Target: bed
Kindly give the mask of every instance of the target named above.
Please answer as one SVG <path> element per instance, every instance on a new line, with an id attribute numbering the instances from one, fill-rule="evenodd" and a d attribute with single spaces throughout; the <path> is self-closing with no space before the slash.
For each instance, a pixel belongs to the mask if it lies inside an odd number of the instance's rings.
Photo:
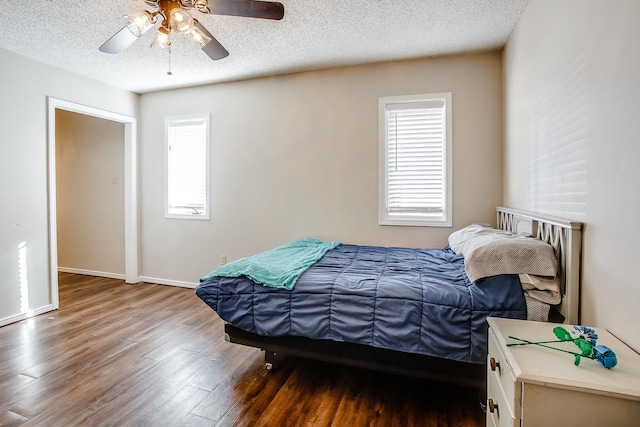
<path id="1" fill-rule="evenodd" d="M 260 348 L 265 351 L 266 367 L 271 369 L 283 354 L 479 387 L 484 387 L 488 316 L 578 323 L 582 223 L 500 207 L 497 211 L 497 227 L 474 224 L 452 233 L 447 246 L 442 248 L 399 248 L 356 245 L 300 239 L 270 251 L 240 260 L 204 276 L 194 292 L 224 320 L 225 338 L 228 342 Z M 536 298 L 538 283 L 530 278 L 554 279 L 554 299 L 548 300 L 544 281 L 544 298 Z M 284 264 L 271 284 L 271 272 L 263 279 L 264 269 L 246 270 L 260 260 L 267 264 Z M 296 259 L 300 246 L 313 252 Z"/>

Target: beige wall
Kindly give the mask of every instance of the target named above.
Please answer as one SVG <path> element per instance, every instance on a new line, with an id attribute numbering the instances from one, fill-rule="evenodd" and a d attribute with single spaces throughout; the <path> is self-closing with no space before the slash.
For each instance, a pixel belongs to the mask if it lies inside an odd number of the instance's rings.
<path id="1" fill-rule="evenodd" d="M 507 44 L 504 56 L 505 96 L 505 164 L 504 199 L 507 206 L 541 211 L 570 217 L 586 223 L 583 256 L 582 323 L 606 328 L 636 349 L 640 351 L 640 287 L 633 267 L 640 255 L 640 193 L 637 188 L 640 181 L 640 169 L 637 164 L 640 157 L 640 50 L 637 45 L 640 38 L 640 3 L 636 0 L 615 0 L 606 2 L 598 0 L 532 0 Z"/>
<path id="2" fill-rule="evenodd" d="M 124 244 L 124 124 L 58 109 L 56 113 L 57 220 L 58 256 L 58 267 L 64 270 L 83 273 L 125 278 Z"/>
<path id="3" fill-rule="evenodd" d="M 53 303 L 49 290 L 50 283 L 48 209 L 47 96 L 131 116 L 137 115 L 137 95 L 39 63 L 0 48 L 0 80 L 3 84 L 0 90 L 0 143 L 2 150 L 0 173 L 0 252 L 0 325 L 14 320 L 25 314 L 24 308 L 37 312 Z"/>
<path id="4" fill-rule="evenodd" d="M 502 202 L 502 69 L 500 51 L 476 55 L 456 56 L 335 69 L 141 95 L 141 265 L 143 277 L 193 283 L 219 265 L 221 255 L 226 255 L 229 261 L 265 250 L 302 236 L 360 244 L 443 247 L 452 228 L 378 226 L 378 98 L 384 96 L 452 91 L 453 98 L 454 230 L 475 221 L 495 222 L 494 207 Z M 165 116 L 211 113 L 211 221 L 165 219 L 163 205 L 163 125 Z"/>

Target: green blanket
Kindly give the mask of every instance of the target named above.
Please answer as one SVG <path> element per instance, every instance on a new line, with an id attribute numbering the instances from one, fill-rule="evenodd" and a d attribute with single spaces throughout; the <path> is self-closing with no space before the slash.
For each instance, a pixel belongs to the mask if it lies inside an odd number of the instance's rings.
<path id="1" fill-rule="evenodd" d="M 341 244 L 340 242 L 327 242 L 309 238 L 301 238 L 278 247 L 249 257 L 239 259 L 222 266 L 200 279 L 201 282 L 211 277 L 232 277 L 247 276 L 255 282 L 267 286 L 291 290 L 300 276 L 310 267 L 329 251 Z"/>

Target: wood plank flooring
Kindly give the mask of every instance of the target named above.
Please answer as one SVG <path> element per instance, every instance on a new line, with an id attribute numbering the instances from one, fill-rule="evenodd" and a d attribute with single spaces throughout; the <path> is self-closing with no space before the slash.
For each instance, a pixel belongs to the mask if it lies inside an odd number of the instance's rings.
<path id="1" fill-rule="evenodd" d="M 484 419 L 477 390 L 288 357 L 275 370 L 265 371 L 262 351 L 224 342 L 222 321 L 190 289 L 148 284 L 129 285 L 117 280 L 61 273 L 59 277 L 60 310 L 0 328 L 0 426 L 350 426 L 484 426 Z"/>

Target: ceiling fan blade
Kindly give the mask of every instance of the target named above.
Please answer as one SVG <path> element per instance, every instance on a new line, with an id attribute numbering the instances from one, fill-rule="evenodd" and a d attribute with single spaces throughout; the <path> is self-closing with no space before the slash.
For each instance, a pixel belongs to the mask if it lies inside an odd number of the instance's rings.
<path id="1" fill-rule="evenodd" d="M 115 34 L 102 45 L 98 49 L 103 52 L 115 54 L 123 52 L 126 48 L 139 38 L 139 37 L 132 33 L 133 32 L 126 26 L 119 31 Z"/>
<path id="2" fill-rule="evenodd" d="M 284 8 L 283 3 L 266 1 L 246 0 L 209 0 L 209 5 L 211 10 L 210 14 L 237 16 L 258 18 L 276 20 L 282 19 L 284 15 Z"/>
<path id="3" fill-rule="evenodd" d="M 198 20 L 194 20 L 195 26 L 204 34 L 211 39 L 202 49 L 212 60 L 218 60 L 226 57 L 230 54 Z"/>

